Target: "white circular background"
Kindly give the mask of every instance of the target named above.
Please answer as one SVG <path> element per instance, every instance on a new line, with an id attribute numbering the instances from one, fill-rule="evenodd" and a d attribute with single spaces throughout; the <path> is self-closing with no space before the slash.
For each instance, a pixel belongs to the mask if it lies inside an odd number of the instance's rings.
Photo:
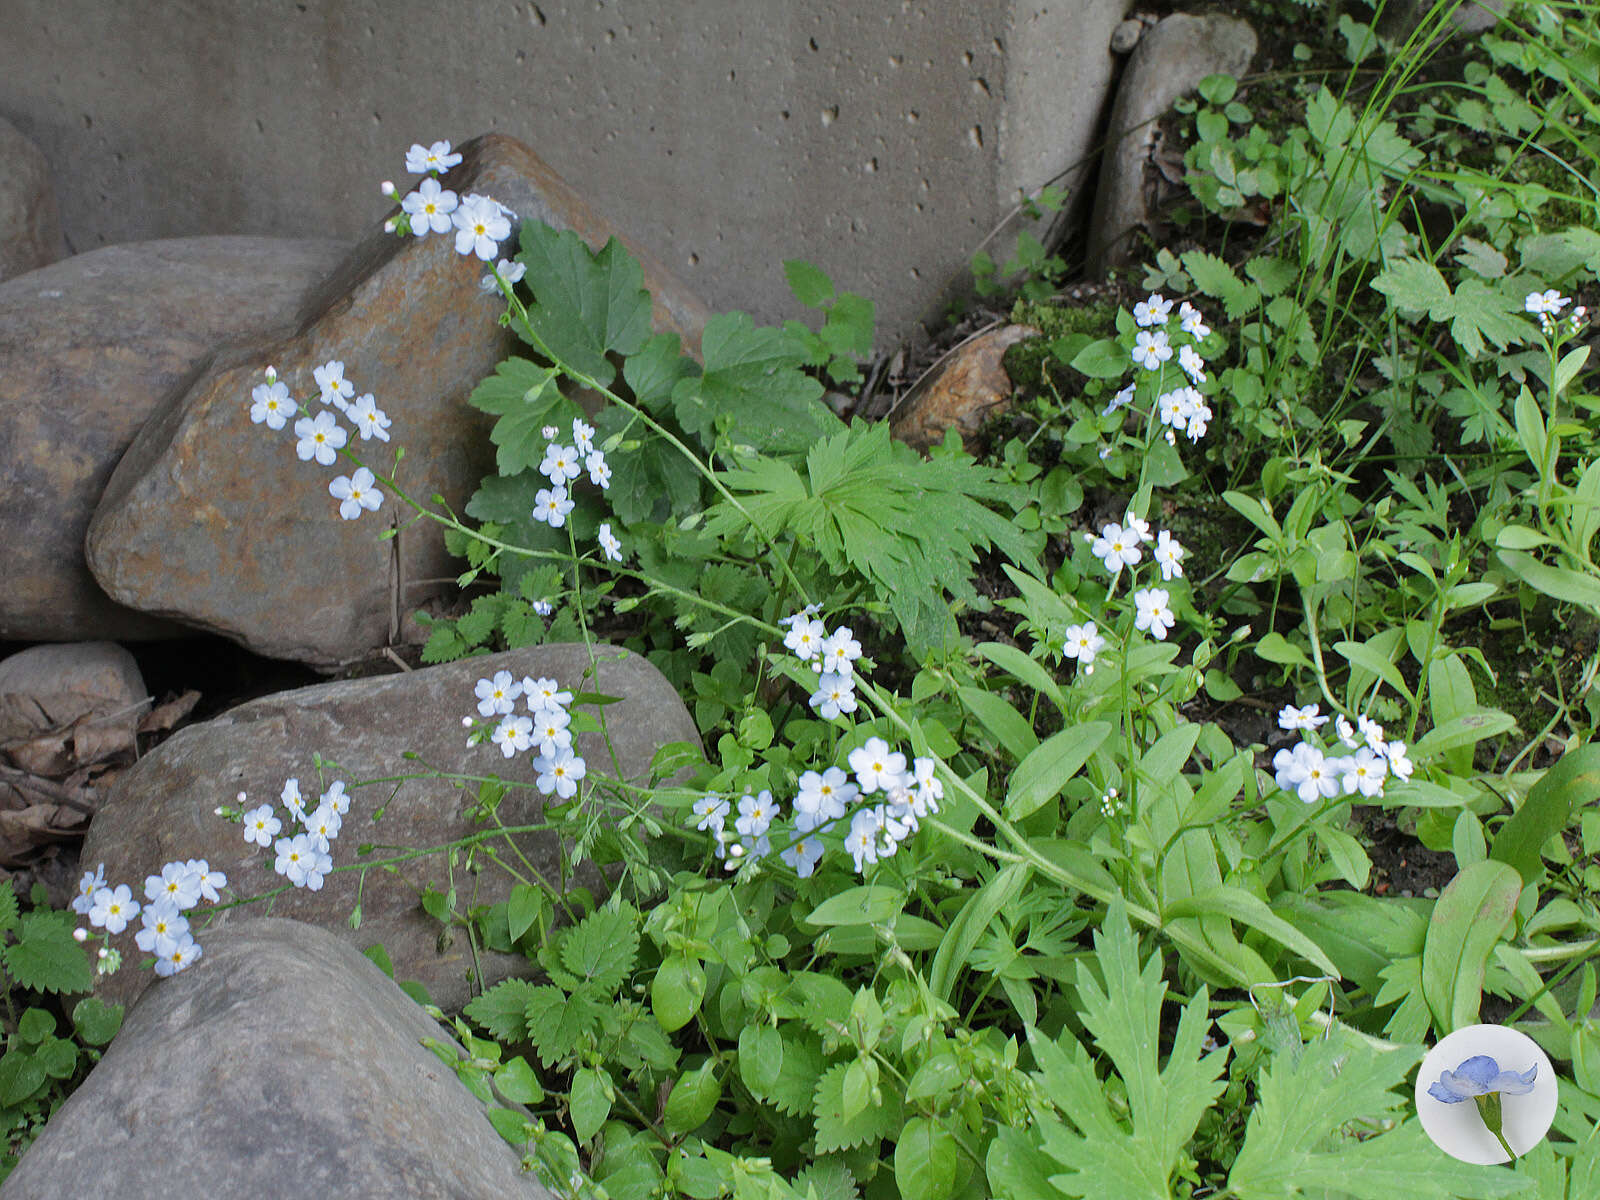
<path id="1" fill-rule="evenodd" d="M 1459 1029 L 1444 1038 L 1428 1052 L 1419 1069 L 1415 1091 L 1416 1109 L 1425 1132 L 1440 1148 L 1458 1160 L 1476 1164 L 1495 1164 L 1509 1161 L 1503 1148 L 1486 1128 L 1476 1103 L 1471 1099 L 1449 1105 L 1427 1094 L 1445 1070 L 1453 1071 L 1464 1061 L 1479 1054 L 1492 1057 L 1503 1071 L 1525 1072 L 1530 1065 L 1538 1064 L 1533 1091 L 1524 1095 L 1502 1095 L 1503 1136 L 1519 1157 L 1542 1141 L 1553 1121 L 1558 1103 L 1558 1082 L 1550 1059 L 1532 1038 L 1510 1027 L 1481 1023 Z"/>

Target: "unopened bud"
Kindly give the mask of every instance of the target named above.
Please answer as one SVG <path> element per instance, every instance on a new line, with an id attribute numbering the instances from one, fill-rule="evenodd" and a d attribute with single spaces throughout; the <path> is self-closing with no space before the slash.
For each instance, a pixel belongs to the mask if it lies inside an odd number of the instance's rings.
<path id="1" fill-rule="evenodd" d="M 380 190 L 383 195 L 387 197 L 391 197 L 395 196 L 397 190 L 393 182 L 385 179 L 380 185 Z"/>
<path id="2" fill-rule="evenodd" d="M 383 230 L 387 233 L 394 233 L 397 227 L 394 219 L 389 219 L 384 222 Z"/>
<path id="3" fill-rule="evenodd" d="M 269 364 L 265 369 L 264 374 L 268 383 L 276 382 L 277 374 L 274 367 Z"/>
<path id="4" fill-rule="evenodd" d="M 74 929 L 72 936 L 75 941 L 81 944 L 85 943 L 88 938 L 88 931 L 80 926 Z"/>

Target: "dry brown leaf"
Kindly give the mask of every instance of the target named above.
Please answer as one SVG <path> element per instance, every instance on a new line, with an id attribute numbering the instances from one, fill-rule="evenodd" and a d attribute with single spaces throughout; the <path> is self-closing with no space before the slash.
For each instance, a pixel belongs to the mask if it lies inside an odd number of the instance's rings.
<path id="1" fill-rule="evenodd" d="M 201 698 L 200 691 L 190 689 L 175 698 L 164 702 L 147 713 L 139 723 L 137 733 L 144 734 L 163 732 L 170 730 L 195 707 Z"/>

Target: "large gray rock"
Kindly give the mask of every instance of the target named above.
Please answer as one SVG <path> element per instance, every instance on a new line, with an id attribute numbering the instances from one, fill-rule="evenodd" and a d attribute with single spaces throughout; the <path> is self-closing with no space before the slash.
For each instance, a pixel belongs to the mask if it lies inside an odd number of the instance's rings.
<path id="1" fill-rule="evenodd" d="M 170 637 L 181 631 L 171 623 L 116 605 L 104 594 L 85 566 L 83 545 L 89 519 L 115 466 L 159 401 L 192 376 L 222 342 L 292 327 L 311 287 L 325 276 L 346 244 L 326 239 L 294 240 L 260 237 L 201 237 L 112 246 L 78 256 L 0 284 L 0 477 L 4 477 L 6 502 L 0 506 L 0 545 L 4 550 L 6 585 L 0 592 L 0 640 L 53 641 Z"/>
<path id="2" fill-rule="evenodd" d="M 296 397 L 316 396 L 313 368 L 340 359 L 359 396 L 370 391 L 392 420 L 391 444 L 408 450 L 399 478 L 419 501 L 439 493 L 458 512 L 492 467 L 491 418 L 465 404 L 472 389 L 507 355 L 513 339 L 496 321 L 503 302 L 479 290 L 484 263 L 456 254 L 453 236 L 398 237 L 378 232 L 357 248 L 322 289 L 315 315 L 292 337 L 266 340 L 215 365 L 148 422 L 117 468 L 88 529 L 88 565 L 107 592 L 123 604 L 223 634 L 264 655 L 333 667 L 391 642 L 394 617 L 450 586 L 459 562 L 446 552 L 441 528 L 429 521 L 409 523 L 392 542 L 379 540 L 379 530 L 410 515 L 390 496 L 381 512 L 360 521 L 341 521 L 326 486 L 344 467 L 325 468 L 296 460 L 291 426 L 275 434 L 249 421 L 250 394 L 271 363 Z M 480 191 L 530 218 L 573 230 L 598 247 L 610 231 L 530 149 L 510 138 L 489 134 L 461 148 L 466 159 L 443 177 L 444 186 L 461 194 Z M 655 324 L 696 348 L 706 310 L 662 269 L 645 260 L 644 284 L 655 298 Z M 374 441 L 356 443 L 381 472 L 393 466 L 390 449 Z"/>
<path id="3" fill-rule="evenodd" d="M 1206 76 L 1219 73 L 1241 75 L 1253 59 L 1258 44 L 1255 32 L 1246 21 L 1217 13 L 1200 16 L 1177 14 L 1164 18 L 1138 41 L 1119 84 L 1111 115 L 1089 232 L 1087 252 L 1089 275 L 1096 276 L 1133 258 L 1132 234 L 1148 222 L 1149 212 L 1145 191 L 1145 172 L 1158 135 L 1158 123 L 1179 97 L 1196 87 Z"/>
<path id="4" fill-rule="evenodd" d="M 0 117 L 0 163 L 5 164 L 0 176 L 0 282 L 45 266 L 62 257 L 63 246 L 57 205 L 48 163 L 42 151 L 10 122 Z"/>
<path id="5" fill-rule="evenodd" d="M 651 757 L 665 742 L 698 742 L 694 723 L 670 684 L 645 659 L 608 646 L 595 646 L 597 676 L 583 645 L 546 645 L 396 675 L 315 685 L 247 703 L 212 721 L 184 728 L 124 773 L 91 826 L 81 854 L 86 867 L 102 862 L 111 883 L 127 883 L 142 897 L 142 882 L 168 861 L 202 858 L 227 875 L 234 897 L 258 896 L 285 882 L 272 872 L 270 852 L 245 843 L 241 827 L 213 814 L 245 790 L 248 808 L 270 801 L 286 819 L 278 798 L 286 777 L 295 777 L 315 808 L 317 794 L 337 778 L 349 784 L 353 802 L 332 852 L 335 869 L 321 890 L 291 889 L 271 902 L 271 912 L 321 925 L 360 949 L 381 941 L 392 958 L 398 978 L 420 980 L 441 1007 L 459 1007 L 472 993 L 474 957 L 465 931 L 441 945 L 439 925 L 419 908 L 418 891 L 429 881 L 445 891 L 449 869 L 442 855 L 409 862 L 397 876 L 381 869 L 337 871 L 360 861 L 373 862 L 404 850 L 383 850 L 358 859 L 360 843 L 412 849 L 442 845 L 485 829 L 466 815 L 477 791 L 440 778 L 393 782 L 400 776 L 428 771 L 489 775 L 529 785 L 535 778 L 529 753 L 508 760 L 490 743 L 469 749 L 460 719 L 476 712 L 475 681 L 505 668 L 515 676 L 552 677 L 566 689 L 622 698 L 603 708 L 611 751 L 599 733 L 578 734 L 574 744 L 588 766 L 588 786 L 602 777 L 646 782 Z M 502 869 L 482 861 L 480 873 L 458 864 L 453 875 L 462 907 L 506 901 L 513 882 Z M 555 833 L 519 834 L 515 845 L 545 880 L 562 881 Z M 497 813 L 508 828 L 540 821 L 545 801 L 532 786 L 509 790 Z M 102 986 L 111 999 L 129 1001 L 153 980 L 135 951 Z M 484 986 L 528 965 L 520 957 L 479 951 Z M 604 883 L 590 865 L 573 882 L 598 890 Z M 312 758 L 317 752 L 331 762 L 320 788 Z M 362 920 L 358 931 L 347 926 L 359 891 Z M 598 819 L 607 820 L 599 797 L 589 800 Z M 391 780 L 359 788 L 353 785 L 370 778 Z"/>
<path id="6" fill-rule="evenodd" d="M 327 1196 L 350 1200 L 549 1198 L 552 1194 L 520 1169 L 520 1156 L 491 1127 L 483 1106 L 421 1040 L 447 1040 L 446 1032 L 359 952 L 322 929 L 279 918 L 240 921 L 208 937 L 204 954 L 192 967 L 154 987 L 131 1012 L 104 1057 L 57 1113 L 0 1189 L 7 1200 L 45 1200 L 105 1196 L 134 1200 L 201 1194 L 220 1200 L 260 1200 L 264 1197 Z"/>

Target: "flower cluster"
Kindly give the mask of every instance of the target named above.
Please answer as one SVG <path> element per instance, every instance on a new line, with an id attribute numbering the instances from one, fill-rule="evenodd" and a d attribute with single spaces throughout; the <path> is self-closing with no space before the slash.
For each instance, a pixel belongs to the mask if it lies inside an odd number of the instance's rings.
<path id="1" fill-rule="evenodd" d="M 1177 433 L 1185 433 L 1193 443 L 1203 438 L 1214 415 L 1199 387 L 1209 380 L 1198 346 L 1212 332 L 1199 312 L 1185 301 L 1179 309 L 1178 335 L 1187 339 L 1175 345 L 1169 326 L 1173 302 L 1156 293 L 1133 306 L 1134 319 L 1139 328 L 1130 354 L 1134 366 L 1155 375 L 1154 412 L 1164 429 L 1167 442 L 1175 443 Z M 1138 382 L 1121 389 L 1105 409 L 1106 416 L 1133 402 Z M 1175 356 L 1183 374 L 1176 380 L 1177 386 L 1164 391 L 1166 366 Z"/>
<path id="2" fill-rule="evenodd" d="M 810 605 L 800 612 L 782 619 L 779 624 L 788 628 L 783 644 L 818 674 L 817 689 L 809 698 L 810 706 L 826 720 L 833 720 L 857 710 L 855 664 L 862 656 L 862 646 L 848 626 L 840 626 L 830 633 L 823 622 L 815 617 L 821 606 Z"/>
<path id="3" fill-rule="evenodd" d="M 1296 794 L 1306 804 L 1341 795 L 1359 795 L 1365 798 L 1382 797 L 1387 778 L 1408 779 L 1414 770 L 1403 742 L 1386 740 L 1382 726 L 1363 713 L 1354 729 L 1342 714 L 1335 719 L 1335 733 L 1347 754 L 1329 754 L 1326 747 L 1308 736 L 1294 747 L 1277 750 L 1273 762 L 1277 787 Z M 1290 705 L 1281 710 L 1278 720 L 1280 728 L 1314 735 L 1328 720 L 1315 705 L 1300 707 Z"/>
<path id="4" fill-rule="evenodd" d="M 1542 331 L 1548 336 L 1553 336 L 1557 327 L 1557 319 L 1564 308 L 1571 303 L 1571 298 L 1562 296 L 1556 289 L 1549 289 L 1542 292 L 1530 292 L 1524 299 L 1524 311 L 1539 318 Z M 1574 308 L 1568 319 L 1571 332 L 1575 334 L 1580 329 L 1587 315 L 1586 307 L 1580 305 Z"/>
<path id="5" fill-rule="evenodd" d="M 1114 581 L 1125 567 L 1132 571 L 1143 559 L 1145 546 L 1153 544 L 1151 559 L 1158 566 L 1163 583 L 1183 576 L 1184 549 L 1167 529 L 1153 535 L 1149 522 L 1129 511 L 1121 523 L 1106 523 L 1098 536 L 1088 532 L 1083 536 L 1091 545 L 1092 553 L 1103 563 Z M 1135 628 L 1163 641 L 1176 621 L 1169 589 L 1152 587 L 1133 592 L 1135 608 Z M 1093 621 L 1067 628 L 1062 653 L 1089 669 L 1106 642 Z"/>
<path id="6" fill-rule="evenodd" d="M 537 773 L 536 785 L 542 794 L 568 799 L 576 794 L 579 782 L 586 776 L 586 762 L 574 751 L 568 707 L 574 698 L 570 691 L 562 690 L 553 678 L 525 676 L 519 681 L 503 669 L 491 677 L 478 680 L 475 686 L 479 716 L 496 722 L 487 736 L 508 759 L 522 751 L 537 750 L 533 765 Z M 516 713 L 517 700 L 526 702 L 527 716 Z M 474 720 L 468 715 L 462 723 L 471 726 Z"/>
<path id="7" fill-rule="evenodd" d="M 916 758 L 908 768 L 905 754 L 894 750 L 881 738 L 871 737 L 847 756 L 850 773 L 835 765 L 822 771 L 808 770 L 799 776 L 792 812 L 793 839 L 779 854 L 803 879 L 813 874 L 825 851 L 823 837 L 842 835 L 843 846 L 858 873 L 896 853 L 900 843 L 919 829 L 921 820 L 937 813 L 944 791 L 932 758 Z M 693 807 L 698 829 L 713 833 L 717 852 L 731 871 L 746 857 L 760 858 L 771 850 L 770 830 L 782 811 L 768 789 L 755 794 L 746 793 L 737 803 L 737 817 L 728 799 L 711 793 L 700 798 Z M 733 816 L 732 832 L 726 825 Z"/>
<path id="8" fill-rule="evenodd" d="M 561 444 L 557 426 L 545 426 L 541 431 L 547 442 L 545 455 L 538 469 L 550 482 L 551 486 L 536 493 L 532 519 L 557 528 L 563 527 L 574 506 L 568 488 L 586 471 L 590 482 L 604 491 L 609 489 L 612 473 L 603 451 L 593 442 L 594 428 L 580 417 L 572 421 L 572 444 Z M 623 561 L 622 545 L 608 522 L 600 525 L 596 538 L 606 559 L 615 562 Z"/>
<path id="9" fill-rule="evenodd" d="M 388 441 L 391 421 L 369 393 L 356 397 L 353 383 L 345 377 L 345 363 L 332 359 L 312 371 L 320 403 L 326 406 L 314 418 L 310 413 L 310 401 L 298 405 L 271 365 L 265 369 L 265 382 L 253 388 L 250 420 L 274 431 L 282 430 L 296 413 L 301 413 L 292 426 L 297 457 L 302 461 L 315 461 L 321 466 L 332 466 L 351 435 L 335 418 L 335 410 L 349 420 L 362 440 Z M 383 500 L 372 471 L 360 466 L 352 474 L 336 476 L 328 485 L 329 492 L 339 503 L 339 515 L 346 520 L 355 520 L 365 511 L 377 511 Z"/>
<path id="10" fill-rule="evenodd" d="M 122 933 L 137 916 L 143 925 L 134 936 L 140 950 L 154 955 L 156 974 L 165 978 L 179 972 L 201 957 L 202 947 L 194 938 L 186 913 L 196 907 L 202 899 L 215 904 L 220 898 L 219 889 L 228 886 L 225 874 L 212 870 L 204 858 L 165 863 L 159 874 L 146 877 L 144 888 L 145 902 L 135 901 L 129 884 L 109 885 L 102 864 L 82 875 L 71 908 L 93 926 L 105 931 L 106 938 Z M 106 944 L 98 950 L 99 968 L 104 974 L 119 968 L 122 956 Z M 73 935 L 81 942 L 88 940 L 88 932 L 80 927 Z"/>
<path id="11" fill-rule="evenodd" d="M 271 804 L 263 804 L 242 814 L 244 839 L 248 842 L 274 851 L 273 870 L 295 886 L 317 891 L 321 889 L 326 875 L 332 870 L 331 845 L 340 832 L 343 817 L 349 812 L 350 798 L 342 781 L 335 781 L 328 790 L 319 795 L 317 807 L 310 810 L 296 776 L 286 779 L 280 793 L 280 800 L 292 820 L 299 823 L 301 830 L 282 836 L 284 824 Z"/>
<path id="12" fill-rule="evenodd" d="M 427 148 L 415 143 L 406 156 L 407 172 L 427 175 L 416 189 L 400 200 L 401 214 L 385 222 L 386 232 L 408 233 L 420 239 L 432 233 L 454 233 L 456 253 L 474 256 L 486 262 L 496 258 L 500 243 L 511 235 L 510 222 L 517 219 L 515 212 L 491 198 L 474 193 L 462 197 L 443 187 L 436 176 L 461 162 L 461 154 L 452 152 L 449 141 L 440 141 Z M 391 198 L 398 194 L 393 182 L 384 181 L 381 191 Z"/>

